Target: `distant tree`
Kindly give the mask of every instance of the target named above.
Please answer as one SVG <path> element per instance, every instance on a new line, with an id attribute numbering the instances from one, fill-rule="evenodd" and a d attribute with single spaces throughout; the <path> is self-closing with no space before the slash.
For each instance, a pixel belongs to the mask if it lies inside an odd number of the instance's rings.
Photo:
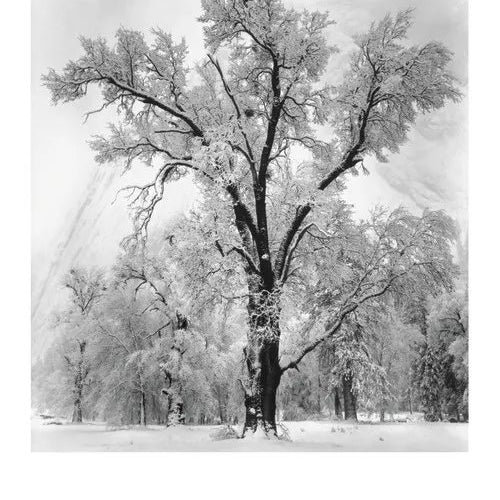
<path id="1" fill-rule="evenodd" d="M 328 397 L 329 395 L 328 381 L 323 375 L 320 370 L 318 356 L 310 356 L 301 364 L 300 371 L 295 373 L 291 376 L 285 375 L 281 382 L 279 392 L 278 403 L 280 418 L 285 421 L 304 420 L 311 418 L 318 418 L 329 405 Z"/>
<path id="2" fill-rule="evenodd" d="M 73 412 L 72 421 L 81 423 L 83 416 L 82 409 L 84 390 L 89 383 L 88 379 L 91 367 L 86 356 L 91 326 L 89 315 L 101 297 L 106 288 L 102 272 L 94 269 L 78 269 L 74 268 L 67 273 L 63 280 L 63 285 L 70 290 L 70 299 L 75 309 L 69 312 L 65 320 L 68 324 L 65 346 L 64 358 L 68 372 L 73 381 Z M 76 342 L 76 350 L 70 346 Z"/>
<path id="3" fill-rule="evenodd" d="M 42 357 L 34 363 L 31 370 L 32 406 L 41 412 L 59 416 L 67 416 L 71 419 L 75 412 L 74 397 L 75 383 L 72 370 L 68 370 L 68 365 L 63 357 L 69 353 L 77 354 L 77 345 L 69 340 L 65 330 L 59 326 L 54 328 L 51 343 Z M 83 393 L 85 404 L 88 393 L 85 385 Z M 84 404 L 86 410 L 88 405 Z"/>
<path id="4" fill-rule="evenodd" d="M 387 410 L 393 413 L 400 405 L 411 411 L 411 376 L 412 363 L 415 357 L 415 347 L 422 341 L 422 337 L 414 325 L 404 323 L 396 309 L 390 307 L 388 311 L 379 316 L 378 320 L 367 327 L 371 330 L 367 342 L 369 346 L 370 355 L 374 362 L 383 369 L 383 375 L 381 388 L 372 395 L 375 408 L 379 411 L 380 421 L 384 421 Z"/>
<path id="5" fill-rule="evenodd" d="M 70 299 L 77 311 L 84 316 L 88 315 L 106 289 L 103 273 L 95 269 L 73 268 L 67 273 L 63 279 L 63 286 L 70 290 Z"/>
<path id="6" fill-rule="evenodd" d="M 468 312 L 466 296 L 461 290 L 442 294 L 429 300 L 427 307 L 428 312 L 427 321 L 427 334 L 423 343 L 420 347 L 420 356 L 415 362 L 415 380 L 425 414 L 426 420 L 442 420 L 445 413 L 454 419 L 459 420 L 461 414 L 464 419 L 468 421 Z"/>
<path id="7" fill-rule="evenodd" d="M 444 388 L 444 363 L 445 365 L 444 353 L 441 346 L 435 346 L 424 343 L 419 347 L 419 356 L 415 363 L 413 371 L 416 388 L 424 413 L 424 418 L 428 421 L 435 421 L 442 420 L 442 395 Z"/>
<path id="8" fill-rule="evenodd" d="M 55 102 L 69 102 L 84 97 L 92 84 L 102 91 L 102 110 L 114 105 L 120 114 L 120 123 L 111 127 L 109 137 L 98 137 L 91 142 L 100 163 L 120 160 L 127 170 L 138 160 L 147 163 L 156 171 L 150 183 L 125 188 L 132 206 L 136 232 L 126 243 L 135 247 L 146 238 L 150 219 L 163 196 L 165 184 L 191 173 L 205 199 L 205 209 L 222 217 L 217 223 L 222 232 L 208 235 L 223 257 L 239 257 L 248 293 L 248 332 L 245 353 L 247 373 L 242 382 L 245 394 L 246 420 L 244 433 L 261 429 L 270 436 L 276 434 L 276 394 L 283 372 L 298 365 L 305 355 L 337 332 L 343 321 L 364 301 L 383 293 L 397 279 L 399 272 L 386 277 L 364 295 L 358 295 L 365 282 L 345 296 L 344 305 L 331 316 L 332 327 L 285 366 L 280 366 L 279 353 L 281 333 L 280 322 L 283 295 L 292 274 L 292 264 L 308 230 L 331 200 L 327 189 L 338 184 L 347 172 L 355 173 L 363 167 L 363 158 L 373 154 L 382 162 L 404 142 L 419 112 L 430 112 L 461 96 L 447 68 L 452 54 L 440 42 L 408 47 L 402 43 L 411 24 L 410 11 L 386 17 L 356 39 L 357 49 L 350 59 L 350 65 L 340 86 L 322 85 L 321 79 L 333 49 L 326 44 L 324 31 L 332 24 L 325 13 L 289 10 L 280 0 L 202 0 L 205 43 L 209 54 L 206 63 L 197 67 L 198 77 L 191 79 L 185 61 L 187 50 L 184 40 L 176 45 L 171 36 L 160 30 L 153 30 L 154 40 L 149 45 L 141 33 L 120 28 L 113 48 L 103 39 L 81 38 L 84 54 L 76 61 L 70 61 L 60 74 L 51 69 L 43 78 Z M 291 159 L 293 150 L 304 150 L 310 159 L 301 169 Z M 315 125 L 330 126 L 330 141 L 320 141 Z M 230 50 L 226 63 L 216 58 L 223 56 L 222 47 Z"/>

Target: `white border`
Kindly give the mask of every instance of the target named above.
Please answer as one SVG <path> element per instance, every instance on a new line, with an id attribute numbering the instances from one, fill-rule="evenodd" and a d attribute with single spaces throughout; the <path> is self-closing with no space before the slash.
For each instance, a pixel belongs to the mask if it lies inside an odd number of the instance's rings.
<path id="1" fill-rule="evenodd" d="M 499 10 L 495 3 L 476 0 L 471 1 L 471 117 L 470 156 L 471 356 L 471 397 L 470 452 L 459 454 L 376 453 L 212 454 L 205 453 L 63 454 L 31 454 L 29 429 L 30 271 L 29 217 L 30 213 L 29 82 L 29 3 L 25 0 L 10 2 L 2 8 L 1 120 L 2 156 L 2 203 L 1 248 L 2 284 L 0 288 L 2 309 L 1 334 L 1 425 L 0 444 L 4 461 L 0 488 L 3 498 L 70 499 L 146 499 L 176 496 L 180 498 L 252 498 L 276 495 L 282 498 L 309 498 L 345 496 L 350 499 L 398 497 L 407 499 L 470 498 L 493 498 L 497 490 L 498 444 L 497 420 L 500 416 L 496 382 L 499 378 L 496 368 L 500 354 L 497 313 L 499 293 L 498 265 L 500 252 L 498 211 L 500 185 L 498 172 L 499 116 L 498 31 Z"/>

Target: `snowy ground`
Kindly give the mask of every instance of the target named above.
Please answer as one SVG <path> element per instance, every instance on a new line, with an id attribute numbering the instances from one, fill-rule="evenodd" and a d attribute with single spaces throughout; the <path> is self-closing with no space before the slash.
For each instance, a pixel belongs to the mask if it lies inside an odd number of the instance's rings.
<path id="1" fill-rule="evenodd" d="M 31 434 L 32 451 L 245 451 L 441 451 L 467 451 L 468 424 L 458 423 L 362 423 L 354 425 L 342 422 L 321 421 L 285 422 L 292 441 L 257 439 L 235 439 L 215 441 L 210 437 L 219 426 L 183 426 L 167 428 L 157 426 L 118 429 L 95 423 L 76 424 L 64 423 L 60 425 L 51 424 L 46 420 L 33 418 Z"/>

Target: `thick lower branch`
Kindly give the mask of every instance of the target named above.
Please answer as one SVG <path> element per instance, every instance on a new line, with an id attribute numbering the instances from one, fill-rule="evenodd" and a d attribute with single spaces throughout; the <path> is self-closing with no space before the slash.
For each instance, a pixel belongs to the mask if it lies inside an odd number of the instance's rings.
<path id="1" fill-rule="evenodd" d="M 342 325 L 345 318 L 359 306 L 356 304 L 352 304 L 350 307 L 346 308 L 339 318 L 335 322 L 327 331 L 325 334 L 319 337 L 310 343 L 303 349 L 300 352 L 294 359 L 280 369 L 282 373 L 292 368 L 297 368 L 298 365 L 306 355 L 318 347 L 322 343 L 327 340 L 332 338 Z"/>

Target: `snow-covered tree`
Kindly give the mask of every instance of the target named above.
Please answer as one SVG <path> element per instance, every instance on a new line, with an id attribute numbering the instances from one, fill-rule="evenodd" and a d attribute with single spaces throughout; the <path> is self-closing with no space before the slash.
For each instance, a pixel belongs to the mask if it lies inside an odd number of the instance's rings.
<path id="1" fill-rule="evenodd" d="M 92 323 L 89 319 L 90 314 L 98 302 L 106 288 L 102 274 L 99 270 L 71 269 L 64 279 L 63 285 L 71 291 L 70 296 L 74 309 L 69 311 L 65 319 L 66 325 L 65 346 L 63 355 L 69 375 L 73 382 L 73 402 L 74 406 L 72 420 L 74 422 L 82 422 L 83 415 L 82 409 L 84 390 L 88 383 L 88 378 L 90 371 L 90 366 L 86 354 L 89 338 L 92 334 Z M 76 349 L 71 349 L 70 344 L 76 344 Z"/>
<path id="2" fill-rule="evenodd" d="M 422 338 L 417 328 L 413 325 L 404 323 L 398 311 L 391 306 L 386 312 L 380 315 L 378 319 L 372 325 L 368 341 L 370 356 L 383 371 L 382 383 L 378 390 L 372 392 L 372 406 L 380 413 L 380 421 L 384 421 L 386 412 L 393 412 L 401 407 L 412 411 L 411 390 L 411 372 L 412 364 L 415 358 L 415 348 Z"/>
<path id="3" fill-rule="evenodd" d="M 427 334 L 424 341 L 420 347 L 420 356 L 415 362 L 415 382 L 427 420 L 442 420 L 445 414 L 456 420 L 463 418 L 468 421 L 468 310 L 466 294 L 462 291 L 454 291 L 437 296 L 429 300 L 427 307 L 428 311 L 427 322 Z"/>
<path id="4" fill-rule="evenodd" d="M 394 269 L 367 288 L 363 277 L 331 316 L 331 327 L 284 366 L 279 363 L 281 303 L 293 270 L 292 266 L 303 239 L 332 197 L 329 193 L 348 171 L 355 174 L 369 154 L 383 161 L 403 143 L 418 113 L 431 111 L 460 96 L 454 79 L 447 69 L 452 54 L 440 43 L 433 42 L 420 46 L 407 46 L 404 39 L 411 24 L 411 13 L 407 11 L 373 24 L 367 33 L 356 38 L 357 50 L 353 53 L 342 83 L 335 87 L 322 80 L 333 47 L 326 45 L 325 31 L 332 23 L 325 13 L 289 10 L 280 0 L 203 0 L 202 22 L 209 59 L 196 68 L 197 76 L 193 78 L 186 64 L 187 46 L 157 28 L 150 43 L 140 32 L 119 29 L 113 47 L 103 39 L 82 38 L 83 55 L 65 66 L 61 72 L 50 70 L 43 80 L 55 102 L 69 102 L 84 97 L 91 85 L 101 89 L 102 109 L 115 106 L 119 113 L 119 123 L 110 127 L 109 136 L 95 138 L 92 143 L 100 163 L 120 160 L 128 170 L 138 161 L 149 164 L 154 173 L 146 185 L 125 187 L 134 214 L 135 232 L 127 242 L 128 248 L 140 245 L 146 237 L 151 218 L 163 196 L 165 184 L 191 174 L 206 202 L 205 210 L 213 215 L 221 214 L 222 242 L 219 233 L 210 235 L 222 258 L 238 256 L 247 291 L 248 329 L 245 356 L 247 373 L 242 382 L 245 393 L 246 419 L 245 432 L 261 429 L 266 433 L 275 434 L 276 393 L 283 372 L 297 365 L 305 355 L 336 333 L 344 320 L 365 301 L 383 294 L 402 274 Z M 408 246 L 395 240 L 392 258 L 400 251 L 405 265 L 403 273 L 423 264 Z M 311 159 L 302 166 L 292 161 L 292 152 L 299 148 Z M 321 140 L 316 125 L 329 127 L 329 140 Z"/>

